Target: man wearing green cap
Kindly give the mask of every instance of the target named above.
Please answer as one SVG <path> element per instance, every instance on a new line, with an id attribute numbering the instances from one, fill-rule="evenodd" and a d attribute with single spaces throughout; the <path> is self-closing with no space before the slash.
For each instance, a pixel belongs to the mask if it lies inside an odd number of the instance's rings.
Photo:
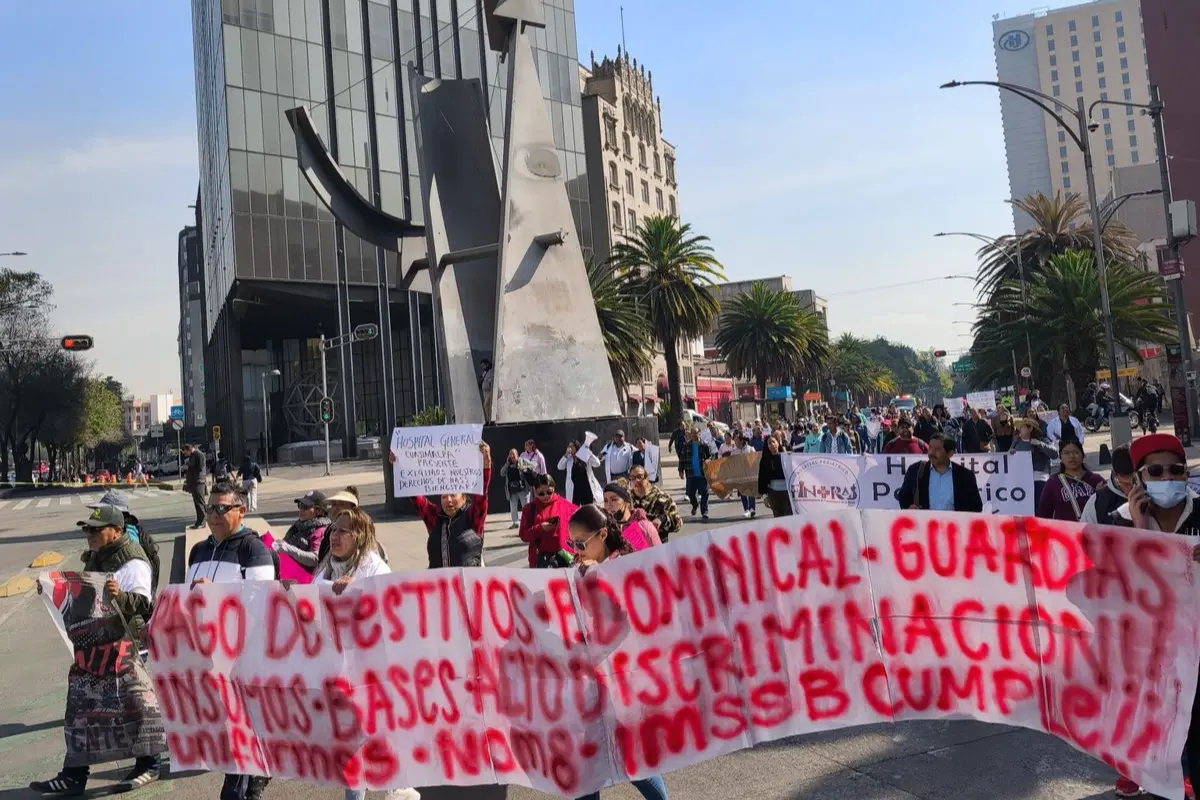
<path id="1" fill-rule="evenodd" d="M 150 562 L 142 548 L 132 540 L 126 530 L 125 516 L 120 509 L 110 505 L 97 505 L 87 519 L 77 523 L 85 535 L 89 551 L 84 571 L 110 574 L 104 588 L 128 626 L 128 631 L 135 647 L 140 646 L 144 630 L 152 611 L 152 571 Z M 60 773 L 50 781 L 34 781 L 29 788 L 38 793 L 74 796 L 83 794 L 89 776 L 91 764 L 86 753 L 73 753 L 69 750 Z M 150 747 L 138 754 L 134 766 L 118 785 L 116 791 L 125 793 L 159 779 L 158 754 L 161 750 Z M 68 708 L 68 714 L 81 710 Z"/>

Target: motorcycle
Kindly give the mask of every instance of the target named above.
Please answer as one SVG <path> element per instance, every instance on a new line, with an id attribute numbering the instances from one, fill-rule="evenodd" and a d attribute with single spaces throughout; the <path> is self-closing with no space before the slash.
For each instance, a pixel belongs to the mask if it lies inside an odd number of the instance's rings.
<path id="1" fill-rule="evenodd" d="M 1098 404 L 1092 403 L 1088 408 L 1089 414 L 1082 422 L 1085 429 L 1091 434 L 1110 427 L 1110 415 L 1101 413 Z M 1128 416 L 1131 428 L 1138 428 L 1142 426 L 1142 415 L 1133 405 L 1132 400 L 1120 393 L 1118 401 L 1122 408 L 1128 409 Z M 1155 430 L 1157 427 L 1157 420 L 1155 420 Z"/>

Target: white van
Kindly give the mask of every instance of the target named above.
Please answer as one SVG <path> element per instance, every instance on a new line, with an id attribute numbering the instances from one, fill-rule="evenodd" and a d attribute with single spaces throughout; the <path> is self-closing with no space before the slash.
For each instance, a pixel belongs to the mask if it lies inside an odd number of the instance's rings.
<path id="1" fill-rule="evenodd" d="M 702 429 L 708 426 L 710 420 L 692 409 L 683 409 L 683 421 L 690 426 L 695 426 Z M 729 426 L 719 421 L 712 421 L 718 433 L 723 434 L 729 431 Z"/>

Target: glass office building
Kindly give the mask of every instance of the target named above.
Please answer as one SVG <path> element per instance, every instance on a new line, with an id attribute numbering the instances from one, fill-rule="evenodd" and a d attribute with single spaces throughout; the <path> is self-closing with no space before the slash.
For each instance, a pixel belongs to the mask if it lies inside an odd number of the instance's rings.
<path id="1" fill-rule="evenodd" d="M 337 335 L 339 309 L 352 325 L 380 320 L 377 287 L 381 269 L 389 288 L 399 285 L 395 253 L 381 254 L 339 225 L 299 173 L 293 136 L 283 113 L 292 106 L 306 105 L 326 145 L 358 192 L 390 214 L 422 223 L 420 183 L 407 76 L 409 63 L 427 76 L 483 79 L 499 169 L 507 74 L 486 40 L 482 0 L 192 0 L 200 155 L 200 224 L 204 265 L 207 421 L 222 426 L 225 451 L 262 448 L 264 386 L 271 400 L 271 445 L 318 438 L 313 389 L 320 384 L 318 335 Z M 392 426 L 438 398 L 429 294 L 390 289 L 397 421 L 379 419 L 380 343 L 365 341 L 328 357 L 331 395 L 344 377 L 353 390 L 348 413 L 338 413 L 341 434 L 388 435 Z M 545 0 L 546 28 L 535 32 L 536 58 L 582 246 L 590 253 L 591 235 L 576 49 L 574 0 Z"/>

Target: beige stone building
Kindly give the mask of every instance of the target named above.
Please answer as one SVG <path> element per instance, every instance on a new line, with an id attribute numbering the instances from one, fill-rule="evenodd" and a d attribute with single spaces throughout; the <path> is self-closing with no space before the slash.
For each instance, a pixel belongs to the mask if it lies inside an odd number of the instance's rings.
<path id="1" fill-rule="evenodd" d="M 661 102 L 653 95 L 652 74 L 619 49 L 616 59 L 605 58 L 598 63 L 592 55 L 590 69 L 580 65 L 579 71 L 595 252 L 598 257 L 607 257 L 614 242 L 636 229 L 646 217 L 658 214 L 680 217 L 674 148 L 662 135 Z"/>
<path id="2" fill-rule="evenodd" d="M 592 53 L 590 69 L 580 64 L 579 74 L 595 258 L 607 259 L 615 242 L 634 231 L 648 217 L 662 214 L 681 217 L 677 188 L 675 148 L 662 136 L 661 100 L 654 95 L 651 73 L 619 48 L 615 60 L 607 57 L 598 62 Z M 641 384 L 628 386 L 623 399 L 628 415 L 652 414 L 666 397 L 666 362 L 660 349 Z M 681 389 L 686 405 L 695 409 L 698 399 L 695 359 L 703 354 L 702 343 L 698 340 L 680 344 Z"/>

